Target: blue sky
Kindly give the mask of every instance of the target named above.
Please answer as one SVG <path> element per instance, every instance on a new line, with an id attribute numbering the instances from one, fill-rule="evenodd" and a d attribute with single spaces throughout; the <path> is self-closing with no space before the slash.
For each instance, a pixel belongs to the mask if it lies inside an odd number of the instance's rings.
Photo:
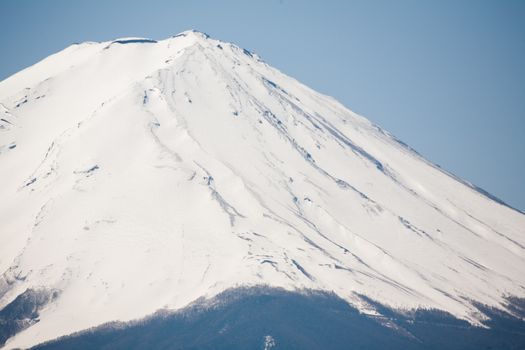
<path id="1" fill-rule="evenodd" d="M 232 42 L 258 53 L 269 63 L 317 90 L 334 97 L 350 108 L 391 132 L 443 168 L 487 190 L 516 208 L 525 209 L 525 1 L 451 1 L 447 0 L 433 1 L 404 0 L 394 1 L 309 1 L 305 0 L 145 1 L 0 0 L 0 80 L 75 42 L 107 40 L 125 36 L 139 36 L 161 39 L 191 28 L 206 32 L 215 38 Z"/>

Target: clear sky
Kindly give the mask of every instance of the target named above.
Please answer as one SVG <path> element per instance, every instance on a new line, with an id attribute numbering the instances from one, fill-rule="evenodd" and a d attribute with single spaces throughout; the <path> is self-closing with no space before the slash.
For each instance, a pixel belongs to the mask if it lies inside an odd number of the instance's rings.
<path id="1" fill-rule="evenodd" d="M 333 96 L 351 109 L 383 127 L 445 169 L 485 189 L 518 209 L 525 210 L 525 1 L 497 0 L 490 1 L 448 0 L 431 1 L 409 0 L 316 1 L 310 0 L 137 1 L 103 0 L 78 1 L 68 0 L 0 0 L 0 80 L 75 42 L 108 40 L 119 37 L 134 36 L 162 39 L 187 29 L 195 29 L 206 32 L 215 38 L 232 42 L 258 53 L 264 60 L 320 92 Z"/>

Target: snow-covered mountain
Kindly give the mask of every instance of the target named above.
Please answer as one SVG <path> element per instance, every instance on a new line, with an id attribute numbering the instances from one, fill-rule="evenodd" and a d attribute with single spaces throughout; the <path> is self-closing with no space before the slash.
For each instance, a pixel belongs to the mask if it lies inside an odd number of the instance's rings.
<path id="1" fill-rule="evenodd" d="M 111 321 L 139 319 L 161 309 L 177 310 L 202 297 L 210 298 L 230 288 L 263 285 L 294 291 L 310 289 L 332 292 L 367 314 L 377 314 L 369 299 L 397 309 L 436 308 L 477 325 L 484 318 L 476 303 L 512 312 L 507 306 L 507 297 L 525 298 L 525 215 L 430 163 L 387 132 L 332 99 L 314 91 L 266 64 L 255 54 L 198 32 L 188 31 L 162 41 L 139 38 L 123 38 L 111 42 L 75 44 L 14 75 L 0 83 L 0 310 L 25 297 L 34 301 L 39 321 L 28 319 L 6 343 L 6 348 L 25 347 Z"/>

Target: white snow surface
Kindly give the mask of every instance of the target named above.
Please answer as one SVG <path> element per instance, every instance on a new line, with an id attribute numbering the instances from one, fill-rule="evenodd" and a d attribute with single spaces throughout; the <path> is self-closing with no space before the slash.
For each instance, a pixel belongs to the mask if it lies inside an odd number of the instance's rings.
<path id="1" fill-rule="evenodd" d="M 138 319 L 164 308 L 177 310 L 202 297 L 211 297 L 231 287 L 265 285 L 294 290 L 313 289 L 333 292 L 366 313 L 375 313 L 360 295 L 400 309 L 437 308 L 476 324 L 480 319 L 473 301 L 504 309 L 506 295 L 525 297 L 525 215 L 493 200 L 429 162 L 383 130 L 331 98 L 314 91 L 266 64 L 257 55 L 191 30 L 165 40 L 126 38 L 108 42 L 75 44 L 0 82 L 0 309 L 29 288 L 59 289 L 60 296 L 40 311 L 40 321 L 10 339 L 5 348 L 25 347 L 111 321 Z"/>

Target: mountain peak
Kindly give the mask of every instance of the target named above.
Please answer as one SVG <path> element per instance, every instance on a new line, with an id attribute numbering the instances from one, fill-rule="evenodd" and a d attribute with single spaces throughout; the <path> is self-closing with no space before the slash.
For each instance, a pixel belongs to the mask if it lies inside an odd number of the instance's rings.
<path id="1" fill-rule="evenodd" d="M 524 297 L 525 278 L 525 216 L 487 197 L 483 192 L 447 174 L 378 127 L 327 96 L 318 93 L 260 61 L 246 50 L 208 38 L 206 34 L 191 30 L 163 41 L 141 38 L 123 38 L 108 42 L 70 47 L 0 82 L 1 125 L 0 132 L 0 308 L 15 308 L 19 299 L 38 299 L 39 322 L 26 321 L 7 346 L 24 347 L 111 321 L 138 319 L 162 309 L 179 310 L 199 299 L 212 297 L 236 286 L 262 286 L 290 290 L 315 290 L 334 293 L 366 314 L 378 313 L 370 299 L 398 310 L 439 309 L 475 324 L 481 322 L 480 303 L 512 313 L 507 296 Z"/>
<path id="2" fill-rule="evenodd" d="M 175 35 L 172 37 L 185 36 L 193 36 L 201 38 L 206 39 L 210 38 L 209 35 L 203 32 L 193 29 L 188 29 L 190 30 L 186 30 Z"/>

